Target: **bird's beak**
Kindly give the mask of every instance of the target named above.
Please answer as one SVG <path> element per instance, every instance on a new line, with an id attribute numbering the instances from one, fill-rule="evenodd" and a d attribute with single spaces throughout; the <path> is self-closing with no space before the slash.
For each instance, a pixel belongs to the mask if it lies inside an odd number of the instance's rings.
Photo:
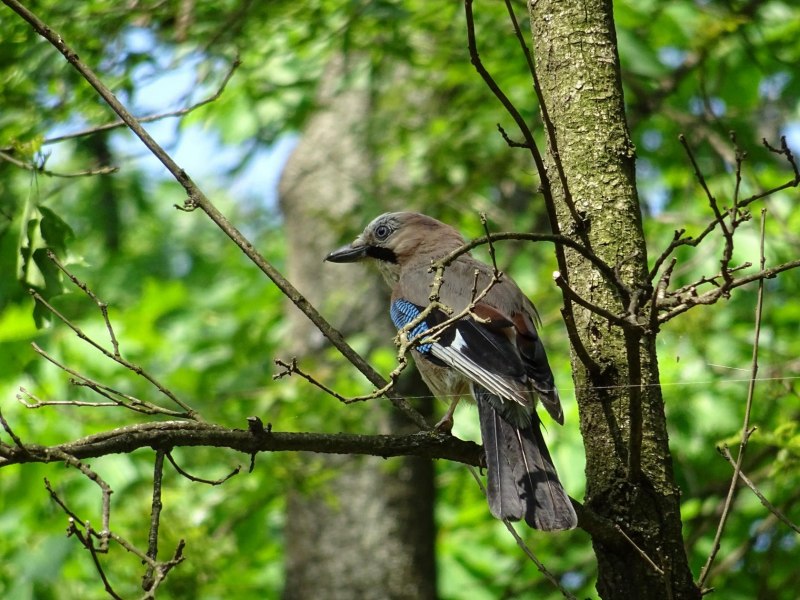
<path id="1" fill-rule="evenodd" d="M 343 263 L 356 262 L 366 258 L 367 254 L 368 246 L 362 242 L 360 238 L 358 238 L 351 243 L 328 254 L 324 260 L 329 262 L 338 263 Z"/>

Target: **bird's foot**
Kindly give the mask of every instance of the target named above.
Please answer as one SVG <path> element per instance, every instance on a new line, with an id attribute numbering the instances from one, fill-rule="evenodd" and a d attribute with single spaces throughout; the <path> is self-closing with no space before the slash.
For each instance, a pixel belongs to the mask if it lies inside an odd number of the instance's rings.
<path id="1" fill-rule="evenodd" d="M 452 414 L 448 413 L 434 425 L 434 432 L 438 433 L 451 435 L 454 422 Z"/>

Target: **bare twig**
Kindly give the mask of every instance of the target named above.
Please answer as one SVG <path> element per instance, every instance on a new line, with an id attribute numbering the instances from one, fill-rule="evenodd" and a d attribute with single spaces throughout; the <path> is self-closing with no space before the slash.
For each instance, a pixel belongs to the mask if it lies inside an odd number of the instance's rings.
<path id="1" fill-rule="evenodd" d="M 720 274 L 725 280 L 726 284 L 730 283 L 730 275 L 727 269 L 731 259 L 734 245 L 733 233 L 736 227 L 736 221 L 735 217 L 739 207 L 735 204 L 723 214 L 719 209 L 717 201 L 715 197 L 711 192 L 695 158 L 694 154 L 686 140 L 685 136 L 681 134 L 678 139 L 683 146 L 693 168 L 697 179 L 704 191 L 707 197 L 709 205 L 712 210 L 716 221 L 719 225 L 725 242 L 721 262 L 721 269 Z M 731 222 L 730 226 L 724 221 L 727 215 L 731 215 Z M 740 172 L 737 171 L 737 177 L 740 177 Z M 740 168 L 741 164 L 739 161 L 738 165 Z"/>
<path id="2" fill-rule="evenodd" d="M 482 63 L 478 52 L 474 25 L 473 0 L 465 0 L 465 10 L 469 53 L 471 61 L 487 86 L 503 105 L 518 127 L 524 138 L 524 146 L 529 149 L 539 177 L 546 210 L 553 234 L 559 235 L 561 231 L 550 179 L 541 154 L 531 131 L 524 119 L 514 105 L 499 87 Z M 548 133 L 552 157 L 558 171 L 565 203 L 575 223 L 575 229 L 588 244 L 583 220 L 574 205 L 558 151 L 558 145 L 553 125 L 549 118 L 535 68 L 532 72 L 535 89 Z M 577 354 L 581 357 L 589 357 L 575 323 L 572 300 L 565 295 L 563 308 L 564 320 L 570 341 Z M 555 253 L 559 270 L 567 282 L 569 272 L 564 249 L 561 244 L 556 244 Z M 533 65 L 532 54 L 528 51 L 518 24 L 515 24 L 515 30 L 529 61 L 529 65 Z M 626 304 L 625 289 L 614 284 Z M 586 367 L 592 372 L 596 372 L 596 367 L 590 359 Z M 601 268 L 605 273 L 611 269 L 604 262 Z M 511 10 L 512 24 L 517 22 Z"/>
<path id="3" fill-rule="evenodd" d="M 648 556 L 646 552 L 637 545 L 625 532 L 618 524 L 615 524 L 616 531 L 628 542 L 656 573 L 663 577 L 665 576 L 665 571 L 660 567 Z"/>
<path id="4" fill-rule="evenodd" d="M 119 345 L 108 315 L 108 304 L 100 300 L 88 286 L 88 285 L 80 280 L 64 266 L 53 251 L 48 248 L 47 253 L 48 258 L 72 281 L 74 285 L 83 291 L 90 299 L 94 301 L 100 311 L 108 332 L 112 345 L 114 357 L 120 357 L 119 350 Z"/>
<path id="5" fill-rule="evenodd" d="M 446 266 L 443 259 L 432 266 L 435 273 L 429 298 L 429 304 L 399 330 L 395 338 L 397 349 L 397 365 L 388 376 L 389 382 L 368 394 L 352 397 L 346 397 L 332 389 L 298 367 L 296 357 L 289 363 L 275 358 L 275 364 L 283 368 L 283 371 L 276 373 L 272 379 L 278 379 L 296 374 L 333 397 L 346 404 L 371 400 L 387 394 L 395 384 L 401 374 L 408 364 L 407 355 L 410 350 L 418 346 L 435 343 L 442 332 L 458 320 L 468 316 L 479 319 L 473 312 L 476 306 L 499 280 L 502 274 L 496 267 L 494 272 L 485 288 L 477 293 L 477 287 L 479 272 L 475 272 L 475 280 L 471 302 L 459 312 L 454 315 L 451 308 L 438 301 L 438 294 L 444 280 L 443 276 Z M 427 328 L 424 333 L 411 339 L 408 336 L 416 327 L 425 321 L 432 312 L 437 310 L 450 316 L 442 322 Z"/>
<path id="6" fill-rule="evenodd" d="M 68 517 L 69 521 L 67 532 L 68 536 L 74 536 L 91 553 L 95 566 L 109 593 L 113 593 L 110 584 L 105 576 L 97 553 L 107 551 L 108 540 L 112 540 L 127 551 L 137 556 L 148 569 L 152 568 L 154 573 L 153 584 L 145 598 L 154 598 L 154 592 L 166 576 L 168 572 L 183 560 L 182 552 L 185 544 L 183 540 L 180 541 L 172 558 L 168 561 L 159 563 L 151 558 L 147 553 L 140 550 L 129 541 L 110 530 L 98 532 L 92 528 L 89 522 L 80 518 L 58 495 L 52 487 L 49 481 L 45 479 L 45 486 L 52 500 L 59 505 Z M 95 547 L 94 539 L 100 540 L 100 547 Z M 82 533 L 78 526 L 86 532 Z M 105 543 L 106 548 L 102 549 Z"/>
<path id="7" fill-rule="evenodd" d="M 724 225 L 723 220 L 730 217 L 732 223 L 737 225 L 750 217 L 742 213 L 742 209 L 759 200 L 772 195 L 780 191 L 800 185 L 800 171 L 793 155 L 787 144 L 784 136 L 781 136 L 781 148 L 774 148 L 763 138 L 762 144 L 772 152 L 785 157 L 793 171 L 793 178 L 786 182 L 750 196 L 744 199 L 738 199 L 739 188 L 736 184 L 734 191 L 735 201 L 731 207 L 722 211 L 716 208 L 714 217 L 700 233 L 695 236 L 684 237 L 685 229 L 680 229 L 675 232 L 673 239 L 656 260 L 649 273 L 649 281 L 654 281 L 662 265 L 678 247 L 684 246 L 697 247 L 720 224 Z M 684 139 L 680 139 L 689 156 L 699 180 L 708 197 L 713 198 L 690 150 Z M 737 167 L 737 183 L 741 175 L 740 171 L 745 155 L 738 150 L 734 157 Z M 712 205 L 712 209 L 716 206 L 716 200 Z"/>
<path id="8" fill-rule="evenodd" d="M 538 558 L 517 532 L 513 524 L 507 519 L 501 520 L 516 542 L 519 547 L 527 557 L 548 580 L 555 587 L 561 592 L 563 596 L 569 600 L 577 600 L 575 596 L 565 589 L 554 575 L 546 567 Z M 474 467 L 470 466 L 468 470 L 483 494 L 486 495 L 487 491 L 480 476 Z"/>
<path id="9" fill-rule="evenodd" d="M 489 229 L 487 217 L 485 212 L 480 212 L 480 221 L 485 231 L 489 255 L 492 263 L 494 278 L 499 280 L 502 274 L 497 265 L 495 249 L 493 243 L 490 230 Z"/>
<path id="10" fill-rule="evenodd" d="M 669 310 L 658 317 L 659 323 L 664 323 L 694 307 L 700 305 L 714 304 L 722 297 L 721 288 L 718 288 L 697 296 L 680 298 L 680 303 L 675 307 L 673 302 L 666 302 L 662 305 Z M 765 279 L 769 279 L 774 277 L 779 273 L 800 267 L 800 258 L 774 267 L 761 270 L 755 273 L 733 280 L 728 289 L 730 290 L 756 281 L 761 282 Z"/>
<path id="11" fill-rule="evenodd" d="M 750 425 L 750 417 L 758 369 L 758 356 L 763 300 L 764 283 L 762 278 L 758 286 L 755 315 L 755 329 L 749 382 L 738 455 L 734 467 L 734 473 L 731 481 L 713 543 L 712 549 L 702 570 L 697 585 L 702 590 L 709 575 L 709 571 L 720 549 L 720 542 L 730 511 L 748 441 L 753 431 Z M 766 262 L 764 249 L 765 241 L 765 220 L 766 211 L 762 208 L 761 215 L 760 246 L 760 270 L 764 271 Z"/>
<path id="12" fill-rule="evenodd" d="M 92 346 L 108 358 L 140 376 L 146 380 L 165 396 L 186 411 L 184 416 L 191 419 L 200 419 L 199 414 L 187 404 L 181 400 L 177 396 L 141 367 L 125 359 L 117 353 L 110 351 L 83 332 L 81 328 L 64 315 L 35 290 L 28 291 L 34 299 L 46 308 L 73 331 L 78 337 Z"/>
<path id="13" fill-rule="evenodd" d="M 82 546 L 89 551 L 96 570 L 103 583 L 105 591 L 116 600 L 125 600 L 116 593 L 106 575 L 98 555 L 99 550 L 95 547 L 93 534 L 95 533 L 88 522 L 84 525 L 86 532 L 85 536 L 76 525 L 75 519 L 70 518 L 68 523 L 67 536 L 72 536 L 79 540 Z"/>
<path id="14" fill-rule="evenodd" d="M 19 449 L 24 451 L 25 447 L 21 440 L 13 430 L 3 415 L 2 411 L 0 411 L 0 424 L 2 427 L 8 434 Z"/>
<path id="15" fill-rule="evenodd" d="M 77 379 L 71 380 L 73 384 L 87 387 L 96 393 L 110 400 L 117 406 L 123 407 L 144 414 L 161 414 L 178 418 L 192 418 L 189 413 L 170 410 L 139 399 L 114 389 L 104 384 L 95 381 L 83 375 L 58 361 L 34 342 L 32 346 L 37 353 L 56 366 Z M 33 404 L 27 403 L 20 397 L 21 402 L 30 408 L 63 404 L 71 404 L 77 406 L 106 406 L 106 403 L 75 403 L 68 401 L 39 401 Z"/>
<path id="16" fill-rule="evenodd" d="M 220 485 L 227 481 L 240 472 L 242 467 L 239 464 L 234 470 L 224 477 L 213 480 L 198 477 L 190 474 L 180 467 L 175 460 L 171 452 L 167 452 L 166 457 L 175 469 L 180 475 L 193 482 L 202 483 L 213 486 Z"/>
<path id="17" fill-rule="evenodd" d="M 10 163 L 20 168 L 50 177 L 71 178 L 85 177 L 110 174 L 118 172 L 120 167 L 114 166 L 105 166 L 94 169 L 89 169 L 73 172 L 58 172 L 50 170 L 44 168 L 43 164 L 33 164 L 17 159 L 6 152 L 0 151 L 0 159 Z"/>
<path id="18" fill-rule="evenodd" d="M 797 533 L 800 534 L 800 526 L 794 523 L 787 517 L 775 506 L 771 503 L 750 479 L 741 471 L 739 471 L 739 477 L 751 490 L 759 499 L 763 506 L 769 510 L 775 517 Z M 736 462 L 733 458 L 727 445 L 717 449 L 727 461 L 735 468 Z"/>
<path id="19" fill-rule="evenodd" d="M 161 496 L 163 473 L 164 458 L 166 451 L 162 449 L 157 449 L 155 457 L 153 481 L 153 490 L 151 506 L 151 517 L 148 538 L 148 546 L 147 555 L 153 563 L 148 565 L 145 574 L 142 579 L 142 589 L 148 591 L 152 589 L 154 582 L 154 574 L 155 568 L 151 564 L 157 564 L 158 556 L 158 541 L 161 511 L 163 507 Z"/>
<path id="20" fill-rule="evenodd" d="M 184 116 L 205 105 L 212 103 L 221 97 L 228 83 L 242 62 L 237 54 L 215 92 L 203 99 L 189 106 L 179 109 L 135 118 L 140 124 L 153 122 L 165 119 Z M 65 141 L 119 128 L 126 126 L 125 120 L 117 120 L 112 122 L 101 125 L 91 127 L 78 131 L 45 139 L 41 145 L 49 145 Z"/>
<path id="21" fill-rule="evenodd" d="M 770 145 L 764 137 L 762 140 L 762 144 L 771 152 L 784 156 L 793 169 L 794 175 L 794 185 L 800 185 L 800 170 L 793 154 L 786 141 L 786 135 L 780 137 L 780 148 L 776 148 Z"/>
<path id="22" fill-rule="evenodd" d="M 274 359 L 275 364 L 284 370 L 273 375 L 273 379 L 279 379 L 296 374 L 324 392 L 345 404 L 349 404 L 371 400 L 389 393 L 395 384 L 399 376 L 406 367 L 407 362 L 404 356 L 398 356 L 398 364 L 389 375 L 387 383 L 383 386 L 374 390 L 370 393 L 352 397 L 344 396 L 315 378 L 315 377 L 299 368 L 296 358 L 293 358 L 289 364 L 281 359 Z"/>
<path id="23" fill-rule="evenodd" d="M 73 400 L 59 401 L 47 401 L 41 399 L 23 387 L 18 388 L 21 393 L 16 395 L 16 399 L 27 408 L 34 409 L 50 406 L 65 406 L 88 407 L 96 408 L 99 407 L 111 407 L 128 406 L 119 401 L 101 402 L 71 401 Z M 32 402 L 29 401 L 25 398 L 29 398 Z"/>
<path id="24" fill-rule="evenodd" d="M 559 145 L 554 126 L 550 117 L 538 76 L 534 61 L 533 54 L 528 47 L 523 33 L 518 22 L 510 0 L 505 0 L 505 5 L 520 47 L 526 59 L 531 76 L 535 93 L 538 101 L 554 164 L 559 178 L 564 202 L 567 207 L 575 225 L 576 231 L 587 246 L 589 242 L 584 221 L 577 209 L 572 196 L 570 188 L 559 152 Z M 535 146 L 530 151 L 538 151 Z M 529 148 L 529 141 L 524 146 Z M 540 179 L 543 174 L 540 170 Z"/>

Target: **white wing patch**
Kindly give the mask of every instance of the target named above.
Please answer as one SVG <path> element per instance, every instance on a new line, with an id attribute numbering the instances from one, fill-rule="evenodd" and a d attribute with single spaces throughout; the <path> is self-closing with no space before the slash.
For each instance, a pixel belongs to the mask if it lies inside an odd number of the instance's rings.
<path id="1" fill-rule="evenodd" d="M 523 406 L 530 407 L 533 399 L 527 397 L 523 392 L 502 377 L 488 371 L 467 356 L 461 351 L 467 347 L 465 340 L 457 330 L 453 341 L 447 348 L 438 343 L 433 343 L 430 351 L 432 355 L 458 371 L 468 378 L 502 399 L 513 401 Z"/>

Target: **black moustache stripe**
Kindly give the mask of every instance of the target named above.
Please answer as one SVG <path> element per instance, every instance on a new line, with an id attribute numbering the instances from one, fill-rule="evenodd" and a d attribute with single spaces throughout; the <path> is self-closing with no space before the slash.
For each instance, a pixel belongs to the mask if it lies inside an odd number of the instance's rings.
<path id="1" fill-rule="evenodd" d="M 397 265 L 397 256 L 392 250 L 384 247 L 369 246 L 366 251 L 366 255 L 372 258 Z"/>

